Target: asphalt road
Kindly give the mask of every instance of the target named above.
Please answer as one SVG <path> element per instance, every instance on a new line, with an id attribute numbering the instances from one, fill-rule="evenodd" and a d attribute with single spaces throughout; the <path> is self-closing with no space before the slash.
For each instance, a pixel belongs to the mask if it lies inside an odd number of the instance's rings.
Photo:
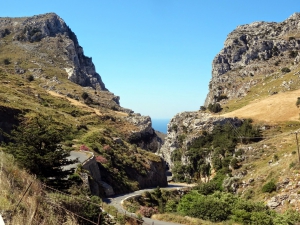
<path id="1" fill-rule="evenodd" d="M 64 170 L 67 170 L 72 168 L 76 168 L 78 164 L 83 162 L 92 156 L 90 153 L 85 152 L 73 151 L 72 151 L 71 150 L 69 158 L 68 156 L 67 159 L 73 160 L 77 158 L 79 162 L 74 164 L 70 165 L 64 167 Z"/>
<path id="2" fill-rule="evenodd" d="M 122 205 L 122 201 L 123 201 L 128 198 L 137 195 L 141 195 L 143 192 L 148 191 L 152 191 L 156 188 L 149 188 L 151 189 L 146 189 L 140 190 L 127 194 L 118 195 L 103 199 L 103 201 L 117 208 L 117 210 L 121 213 L 125 214 L 136 215 L 133 213 L 131 213 L 125 210 Z M 157 220 L 155 220 L 149 218 L 143 217 L 144 223 L 142 224 L 147 225 L 181 225 L 177 223 L 166 222 Z M 185 184 L 169 184 L 168 187 L 160 189 L 175 189 L 189 186 Z"/>

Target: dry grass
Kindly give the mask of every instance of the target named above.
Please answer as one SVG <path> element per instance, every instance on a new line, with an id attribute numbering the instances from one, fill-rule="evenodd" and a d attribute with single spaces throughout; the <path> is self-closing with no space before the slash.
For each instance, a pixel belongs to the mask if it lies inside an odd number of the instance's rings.
<path id="1" fill-rule="evenodd" d="M 297 99 L 300 95 L 300 89 L 295 91 L 281 93 L 267 97 L 263 99 L 257 99 L 245 106 L 232 112 L 223 114 L 222 116 L 227 117 L 251 118 L 257 121 L 264 121 L 268 123 L 275 123 L 285 121 L 299 121 L 299 116 L 300 110 L 296 107 L 296 103 Z"/>
<path id="2" fill-rule="evenodd" d="M 71 215 L 61 211 L 59 208 L 48 205 L 42 200 L 41 195 L 42 191 L 40 183 L 32 176 L 26 173 L 25 171 L 18 168 L 12 156 L 6 154 L 1 151 L 0 152 L 0 211 L 4 218 L 7 225 L 22 225 L 26 224 L 37 225 L 54 225 L 61 224 L 64 220 L 66 225 L 77 225 L 75 218 Z M 30 183 L 31 185 L 27 192 L 25 192 Z M 20 200 L 20 204 L 18 204 Z"/>
<path id="3" fill-rule="evenodd" d="M 237 223 L 227 222 L 218 223 L 214 223 L 209 221 L 206 221 L 199 219 L 186 216 L 182 216 L 175 214 L 167 213 L 163 213 L 165 214 L 156 214 L 151 217 L 152 219 L 164 221 L 178 223 L 188 225 L 217 225 L 226 224 L 237 225 Z"/>

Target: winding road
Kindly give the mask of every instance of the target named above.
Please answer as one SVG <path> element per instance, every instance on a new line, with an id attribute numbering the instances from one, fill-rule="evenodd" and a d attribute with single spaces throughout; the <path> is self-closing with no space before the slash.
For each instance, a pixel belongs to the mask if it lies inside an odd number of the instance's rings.
<path id="1" fill-rule="evenodd" d="M 122 205 L 122 202 L 128 198 L 138 195 L 141 195 L 143 192 L 148 191 L 152 191 L 156 188 L 152 188 L 148 189 L 144 189 L 136 191 L 131 193 L 119 195 L 112 196 L 108 198 L 104 198 L 103 201 L 108 204 L 114 206 L 120 213 L 130 215 L 136 215 L 133 213 L 131 213 L 125 210 Z M 181 225 L 181 224 L 156 220 L 144 217 L 143 216 L 144 223 L 142 224 L 147 225 Z M 185 187 L 189 187 L 189 185 L 185 184 L 169 184 L 168 187 L 162 188 L 160 189 L 167 189 L 171 190 L 172 189 L 176 189 Z"/>
<path id="2" fill-rule="evenodd" d="M 87 152 L 79 151 L 72 151 L 71 150 L 70 155 L 67 159 L 72 160 L 78 159 L 78 163 L 73 164 L 69 165 L 63 167 L 64 170 L 68 170 L 72 168 L 76 168 L 78 164 L 82 163 L 88 159 L 93 156 L 92 153 L 85 151 Z"/>
<path id="3" fill-rule="evenodd" d="M 123 201 L 127 199 L 128 198 L 138 195 L 140 195 L 146 191 L 152 191 L 157 187 L 153 187 L 155 188 L 144 189 L 136 191 L 131 193 L 119 195 L 111 196 L 107 198 L 102 199 L 104 202 L 115 207 L 119 212 L 123 214 L 132 215 L 136 218 L 136 215 L 125 210 L 122 205 Z M 72 160 L 77 158 L 79 162 L 71 165 L 65 166 L 64 169 L 76 168 L 79 163 L 82 163 L 88 159 L 92 156 L 92 154 L 88 152 L 76 151 L 71 151 L 69 157 L 66 158 L 71 159 L 73 159 Z M 181 225 L 181 224 L 156 220 L 144 217 L 143 216 L 144 223 L 142 224 L 147 225 Z M 167 186 L 169 187 L 161 188 L 162 189 L 167 189 L 169 190 L 182 188 L 191 186 L 191 185 L 176 183 L 172 183 Z M 168 181 L 171 177 L 167 177 L 169 178 Z"/>

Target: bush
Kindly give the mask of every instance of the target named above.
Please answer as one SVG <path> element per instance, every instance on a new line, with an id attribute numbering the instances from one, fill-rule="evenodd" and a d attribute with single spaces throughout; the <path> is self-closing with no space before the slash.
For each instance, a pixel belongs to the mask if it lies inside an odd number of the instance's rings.
<path id="1" fill-rule="evenodd" d="M 231 163 L 230 161 L 230 165 L 233 169 L 237 169 L 241 166 L 238 164 L 238 162 L 237 158 L 232 158 Z"/>
<path id="2" fill-rule="evenodd" d="M 176 133 L 178 129 L 178 126 L 175 124 L 173 124 L 171 128 L 172 131 L 173 129 Z"/>
<path id="3" fill-rule="evenodd" d="M 289 54 L 290 59 L 291 58 L 295 58 L 298 54 L 298 52 L 296 51 L 290 51 Z"/>
<path id="4" fill-rule="evenodd" d="M 284 73 L 292 72 L 291 71 L 289 68 L 285 67 L 280 70 Z"/>
<path id="5" fill-rule="evenodd" d="M 295 167 L 296 163 L 295 162 L 291 162 L 289 166 L 290 169 L 294 167 Z"/>
<path id="6" fill-rule="evenodd" d="M 173 200 L 168 200 L 170 201 L 167 201 L 165 208 L 166 212 L 176 212 L 177 202 Z"/>
<path id="7" fill-rule="evenodd" d="M 217 113 L 221 111 L 222 109 L 220 104 L 219 103 L 215 103 L 213 104 L 209 104 L 208 109 L 210 112 Z"/>
<path id="8" fill-rule="evenodd" d="M 223 94 L 220 95 L 216 97 L 215 95 L 215 98 L 217 102 L 218 102 L 224 99 L 228 99 L 227 95 Z"/>
<path id="9" fill-rule="evenodd" d="M 215 182 L 209 182 L 207 183 L 202 183 L 196 187 L 195 188 L 200 194 L 207 195 L 214 193 L 216 191 L 221 189 L 219 188 L 217 183 Z"/>
<path id="10" fill-rule="evenodd" d="M 5 65 L 9 65 L 11 63 L 9 59 L 7 58 L 6 57 L 3 61 L 3 62 Z"/>
<path id="11" fill-rule="evenodd" d="M 81 96 L 85 101 L 89 96 L 88 93 L 84 92 L 83 92 Z"/>
<path id="12" fill-rule="evenodd" d="M 34 81 L 34 76 L 33 75 L 29 75 L 27 78 L 27 79 L 29 82 Z"/>
<path id="13" fill-rule="evenodd" d="M 221 200 L 218 196 L 214 195 L 210 195 L 206 196 L 198 194 L 192 192 L 182 197 L 178 205 L 177 210 L 181 213 L 185 215 L 215 222 L 227 220 L 230 214 L 231 210 L 231 208 L 228 202 L 226 201 Z"/>
<path id="14" fill-rule="evenodd" d="M 271 181 L 267 183 L 262 187 L 262 192 L 267 193 L 265 192 L 270 193 L 272 193 L 270 192 L 276 191 L 276 184 L 272 181 Z"/>
<path id="15" fill-rule="evenodd" d="M 204 106 L 200 106 L 200 110 L 203 111 L 207 110 L 206 109 L 206 107 Z"/>
<path id="16" fill-rule="evenodd" d="M 274 65 L 277 66 L 280 64 L 280 60 L 279 60 L 275 62 Z"/>

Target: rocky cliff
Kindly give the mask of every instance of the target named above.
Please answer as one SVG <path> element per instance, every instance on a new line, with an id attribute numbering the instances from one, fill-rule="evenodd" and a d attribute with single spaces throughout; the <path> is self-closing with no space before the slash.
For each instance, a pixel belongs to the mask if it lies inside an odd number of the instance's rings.
<path id="1" fill-rule="evenodd" d="M 209 92 L 205 102 L 205 106 L 217 102 L 228 99 L 232 99 L 241 98 L 247 95 L 251 87 L 257 85 L 260 81 L 262 76 L 273 73 L 286 66 L 290 69 L 292 69 L 291 63 L 296 65 L 299 61 L 300 57 L 297 52 L 300 48 L 300 13 L 295 13 L 284 21 L 279 23 L 271 22 L 256 22 L 246 25 L 239 26 L 227 36 L 223 49 L 215 57 L 212 64 L 212 77 L 209 86 Z"/>
<path id="2" fill-rule="evenodd" d="M 155 152 L 160 148 L 163 142 L 163 140 L 157 136 L 156 132 L 155 131 L 152 127 L 151 117 L 147 116 L 142 116 L 139 114 L 130 113 L 128 117 L 125 118 L 127 121 L 135 125 L 139 129 L 133 130 L 132 130 L 128 138 L 129 142 L 133 144 L 135 144 L 139 147 Z"/>
<path id="3" fill-rule="evenodd" d="M 39 45 L 34 45 L 28 46 L 25 42 L 38 43 L 44 46 L 48 43 L 47 49 L 57 54 L 53 55 L 58 61 L 62 61 L 64 68 L 68 75 L 69 80 L 82 86 L 90 86 L 97 90 L 102 90 L 107 91 L 107 90 L 99 75 L 95 70 L 95 67 L 91 58 L 84 56 L 83 49 L 79 44 L 76 36 L 72 31 L 60 17 L 52 12 L 47 14 L 39 15 L 31 17 L 15 18 L 0 18 L 0 33 L 2 37 L 12 33 L 15 44 L 21 44 L 27 50 L 35 50 L 31 48 L 39 48 Z M 54 63 L 48 54 L 43 57 L 49 57 L 50 62 Z"/>
<path id="4" fill-rule="evenodd" d="M 200 111 L 196 111 L 192 112 L 184 112 L 176 114 L 171 120 L 168 125 L 167 137 L 165 138 L 165 142 L 161 148 L 160 153 L 164 159 L 169 165 L 172 169 L 173 165 L 172 153 L 178 149 L 183 149 L 183 152 L 185 152 L 195 139 L 202 135 L 203 132 L 211 132 L 216 124 L 224 124 L 228 122 L 237 127 L 241 125 L 242 121 L 236 118 L 226 118 L 218 116 L 212 115 L 212 114 Z M 190 163 L 188 159 L 183 153 L 181 161 L 184 164 Z"/>

